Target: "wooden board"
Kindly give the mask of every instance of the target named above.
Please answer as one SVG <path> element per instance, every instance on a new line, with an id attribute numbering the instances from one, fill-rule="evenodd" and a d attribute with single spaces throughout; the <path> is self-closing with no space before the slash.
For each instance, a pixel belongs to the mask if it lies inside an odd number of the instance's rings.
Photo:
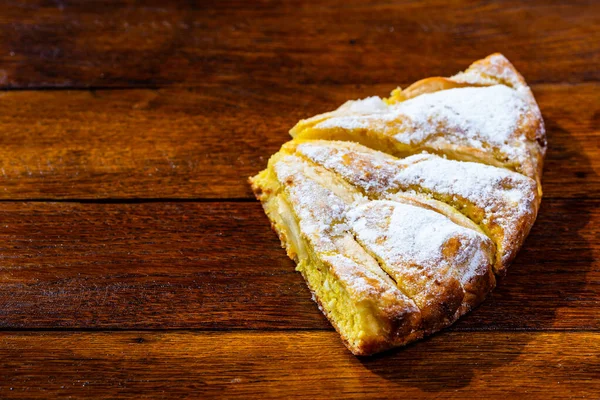
<path id="1" fill-rule="evenodd" d="M 600 398 L 600 90 L 600 11 L 595 1 L 386 1 L 382 0 L 264 1 L 56 1 L 26 0 L 1 4 L 0 39 L 0 398 L 292 398 L 537 399 Z M 245 179 L 265 166 L 269 156 L 289 139 L 288 130 L 298 120 L 336 107 L 347 99 L 386 94 L 395 87 L 432 75 L 452 75 L 473 61 L 495 51 L 503 52 L 530 82 L 546 122 L 549 146 L 543 181 L 545 197 L 535 226 L 508 274 L 485 303 L 448 329 L 414 345 L 370 358 L 352 357 L 317 308 L 249 190 Z"/>
<path id="2" fill-rule="evenodd" d="M 596 332 L 526 332 L 514 333 L 492 332 L 446 332 L 401 350 L 370 358 L 354 358 L 341 344 L 335 332 L 108 332 L 30 333 L 0 333 L 0 355 L 5 366 L 4 381 L 0 387 L 0 396 L 14 398 L 53 397 L 102 398 L 170 398 L 193 397 L 229 398 L 405 398 L 492 399 L 525 398 L 561 399 L 567 398 L 595 398 L 600 388 L 600 334 Z"/>
<path id="3" fill-rule="evenodd" d="M 191 4 L 184 0 L 171 1 L 151 0 L 142 5 L 130 0 L 103 2 L 51 2 L 28 0 L 7 4 L 3 9 L 0 28 L 11 33 L 0 36 L 0 83 L 6 87 L 104 87 L 186 85 L 221 83 L 245 87 L 248 83 L 261 82 L 277 86 L 283 83 L 388 84 L 408 83 L 427 76 L 452 74 L 494 51 L 503 52 L 532 83 L 597 81 L 600 77 L 600 33 L 597 28 L 597 4 L 592 1 L 472 1 L 440 0 L 392 2 L 386 1 L 330 0 L 317 3 L 301 1 L 204 1 Z"/>

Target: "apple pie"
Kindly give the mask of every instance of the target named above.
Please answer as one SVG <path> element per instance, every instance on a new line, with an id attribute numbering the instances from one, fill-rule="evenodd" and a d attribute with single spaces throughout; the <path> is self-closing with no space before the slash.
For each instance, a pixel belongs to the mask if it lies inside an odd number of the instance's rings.
<path id="1" fill-rule="evenodd" d="M 271 157 L 266 169 L 250 179 L 252 187 L 289 257 L 295 261 L 319 307 L 339 333 L 346 346 L 356 355 L 368 355 L 408 343 L 446 327 L 482 302 L 495 286 L 497 277 L 505 274 L 535 221 L 541 200 L 541 172 L 546 145 L 543 121 L 533 95 L 520 75 L 502 55 L 496 54 L 476 62 L 464 72 L 449 78 L 427 78 L 404 90 L 396 89 L 388 99 L 371 98 L 348 102 L 336 110 L 299 122 L 291 131 L 293 138 Z"/>

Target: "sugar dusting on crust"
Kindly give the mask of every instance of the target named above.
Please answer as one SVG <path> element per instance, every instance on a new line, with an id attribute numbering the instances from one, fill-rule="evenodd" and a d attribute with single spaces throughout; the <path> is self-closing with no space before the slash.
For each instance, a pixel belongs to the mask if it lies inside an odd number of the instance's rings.
<path id="1" fill-rule="evenodd" d="M 287 156 L 273 166 L 278 179 L 284 186 L 288 194 L 292 206 L 297 214 L 302 232 L 309 238 L 317 251 L 335 251 L 335 246 L 329 237 L 338 233 L 345 228 L 336 223 L 344 221 L 348 205 L 331 191 L 320 185 L 313 180 L 307 178 L 306 173 L 307 163 L 295 156 Z"/>
<path id="2" fill-rule="evenodd" d="M 523 118 L 538 117 L 532 109 L 523 94 L 504 85 L 494 85 L 483 87 L 454 88 L 421 95 L 403 102 L 390 105 L 383 109 L 379 106 L 375 112 L 369 114 L 363 111 L 354 113 L 347 112 L 354 108 L 359 110 L 372 108 L 364 105 L 374 103 L 374 100 L 360 100 L 344 106 L 344 111 L 337 115 L 335 111 L 331 117 L 315 125 L 315 129 L 324 129 L 339 128 L 348 130 L 361 129 L 372 129 L 386 135 L 392 135 L 398 142 L 416 146 L 431 144 L 436 140 L 460 146 L 465 146 L 484 151 L 489 151 L 491 147 L 508 159 L 521 163 L 526 162 L 528 154 L 523 142 L 527 139 L 519 128 Z"/>
<path id="3" fill-rule="evenodd" d="M 314 248 L 315 252 L 322 255 L 322 259 L 329 264 L 332 271 L 341 281 L 357 300 L 380 298 L 388 308 L 406 308 L 401 313 L 417 311 L 412 301 L 405 297 L 385 273 L 379 269 L 377 263 L 356 244 L 348 243 L 348 227 L 345 222 L 347 212 L 354 202 L 350 204 L 312 178 L 315 169 L 297 156 L 286 156 L 273 166 L 278 179 L 288 194 L 291 205 L 298 217 L 301 232 Z"/>
<path id="4" fill-rule="evenodd" d="M 374 210 L 381 202 L 368 201 L 359 197 L 353 202 L 345 201 L 310 177 L 315 174 L 310 169 L 315 168 L 297 156 L 287 156 L 273 166 L 278 179 L 284 186 L 292 206 L 298 216 L 301 231 L 317 252 L 327 256 L 333 270 L 358 297 L 372 296 L 376 292 L 381 296 L 393 283 L 379 268 L 375 260 L 357 245 L 349 246 L 347 240 L 355 241 L 346 233 L 352 230 L 360 238 L 367 240 L 369 234 L 377 230 L 388 239 L 389 243 L 399 254 L 388 253 L 379 255 L 386 262 L 396 263 L 400 254 L 404 254 L 408 263 L 413 266 L 413 277 L 425 287 L 429 279 L 443 279 L 434 272 L 441 268 L 453 270 L 461 283 L 466 284 L 475 277 L 484 274 L 489 265 L 489 246 L 481 246 L 489 239 L 483 235 L 455 224 L 443 215 L 422 208 L 389 201 L 385 202 L 403 212 L 392 219 L 391 224 L 399 226 L 384 229 L 361 227 L 356 218 L 365 210 Z M 452 254 L 443 254 L 444 245 L 453 240 L 460 245 Z M 356 269 L 357 261 L 363 265 L 362 269 Z M 341 256 L 332 258 L 332 253 Z M 349 227 L 348 215 L 352 221 Z M 378 284 L 373 286 L 374 279 Z"/>
<path id="5" fill-rule="evenodd" d="M 395 309 L 402 314 L 419 312 L 417 306 L 397 288 L 394 283 L 381 277 L 345 255 L 341 254 L 327 254 L 322 256 L 322 260 L 327 263 L 336 277 L 343 283 L 345 287 L 357 301 L 363 301 L 368 300 L 372 301 L 383 300 L 381 303 L 388 309 Z M 400 309 L 400 305 L 404 307 L 404 310 Z"/>
<path id="6" fill-rule="evenodd" d="M 534 212 L 532 205 L 535 199 L 536 185 L 533 180 L 522 175 L 503 169 L 471 162 L 465 162 L 449 160 L 429 154 L 426 159 L 419 155 L 420 162 L 413 162 L 413 157 L 409 157 L 403 161 L 410 165 L 396 173 L 395 182 L 403 186 L 421 186 L 435 193 L 440 193 L 448 195 L 458 195 L 483 209 L 488 218 L 492 218 L 503 225 L 506 230 L 514 229 L 517 221 Z"/>
<path id="7" fill-rule="evenodd" d="M 505 247 L 521 233 L 523 220 L 535 215 L 536 186 L 533 180 L 522 175 L 503 169 L 476 163 L 449 160 L 430 154 L 419 154 L 403 159 L 399 159 L 383 153 L 377 152 L 357 144 L 345 142 L 314 141 L 300 144 L 297 148 L 298 153 L 312 161 L 338 174 L 354 185 L 363 188 L 369 197 L 380 198 L 399 190 L 414 190 L 432 194 L 452 197 L 457 196 L 471 203 L 484 212 L 483 224 L 495 223 L 504 230 L 504 243 Z"/>
<path id="8" fill-rule="evenodd" d="M 482 244 L 489 241 L 487 237 L 475 231 L 456 225 L 446 217 L 436 212 L 410 205 L 386 200 L 376 200 L 358 206 L 349 211 L 348 216 L 349 225 L 361 243 L 385 262 L 391 268 L 413 285 L 417 291 L 427 291 L 432 279 L 445 280 L 437 273 L 448 268 L 453 269 L 463 283 L 472 277 L 480 274 L 490 264 L 482 250 Z M 465 270 L 457 270 L 460 265 L 466 265 Z"/>
<path id="9" fill-rule="evenodd" d="M 387 109 L 387 105 L 380 97 L 376 96 L 372 96 L 361 100 L 355 101 L 351 101 L 347 102 L 345 110 L 356 113 L 361 114 L 368 114 L 381 112 L 385 112 Z"/>
<path id="10" fill-rule="evenodd" d="M 319 140 L 298 144 L 297 152 L 316 164 L 322 165 L 326 168 L 338 174 L 352 184 L 362 188 L 368 195 L 380 195 L 388 191 L 393 183 L 393 179 L 400 169 L 407 167 L 394 157 L 382 152 L 375 151 L 358 144 L 348 142 L 328 141 Z"/>
<path id="11" fill-rule="evenodd" d="M 521 79 L 510 63 L 502 54 L 497 53 L 489 56 L 486 59 L 480 60 L 471 65 L 466 71 L 457 74 L 449 78 L 457 82 L 462 82 L 472 84 L 482 84 L 487 85 L 501 83 L 506 84 L 517 90 L 527 90 L 527 87 Z"/>
<path id="12" fill-rule="evenodd" d="M 513 146 L 507 146 L 507 142 L 513 138 L 518 130 L 520 116 L 526 112 L 527 104 L 517 92 L 503 85 L 496 85 L 488 87 L 474 87 L 450 89 L 422 95 L 398 104 L 393 112 L 407 117 L 403 122 L 408 125 L 409 135 L 402 133 L 395 136 L 396 140 L 406 143 L 417 144 L 430 139 L 432 135 L 441 134 L 451 142 L 459 143 L 464 141 L 473 147 L 481 149 L 488 145 L 499 148 L 506 154 L 511 154 Z"/>

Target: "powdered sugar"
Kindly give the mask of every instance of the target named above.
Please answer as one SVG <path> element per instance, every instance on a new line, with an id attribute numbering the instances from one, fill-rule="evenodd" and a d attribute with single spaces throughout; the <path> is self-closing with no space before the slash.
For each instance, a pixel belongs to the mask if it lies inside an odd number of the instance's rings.
<path id="1" fill-rule="evenodd" d="M 378 203 L 392 204 L 404 213 L 396 217 L 389 223 L 400 226 L 384 229 L 380 226 L 372 229 L 387 238 L 398 254 L 379 254 L 385 263 L 394 263 L 401 253 L 411 262 L 401 268 L 409 270 L 397 274 L 404 274 L 412 268 L 412 279 L 416 285 L 427 286 L 430 279 L 455 279 L 451 277 L 438 276 L 434 272 L 438 266 L 445 265 L 444 270 L 465 284 L 490 265 L 485 249 L 471 243 L 475 238 L 478 242 L 489 240 L 485 236 L 455 224 L 443 215 L 422 208 L 390 201 L 384 202 L 368 202 L 360 197 L 345 196 L 345 200 L 319 182 L 317 167 L 311 165 L 297 156 L 285 156 L 273 166 L 278 179 L 282 184 L 297 215 L 302 233 L 318 253 L 342 254 L 347 260 L 334 260 L 340 263 L 330 266 L 339 270 L 335 273 L 355 276 L 356 282 L 346 282 L 356 293 L 373 291 L 365 279 L 377 277 L 382 282 L 377 286 L 393 284 L 387 281 L 376 262 L 361 248 L 347 232 L 352 229 L 362 242 L 369 235 L 370 229 L 363 230 L 356 220 L 357 210 L 375 209 Z M 461 249 L 450 257 L 439 252 L 443 250 L 440 244 L 452 238 L 461 242 Z M 358 275 L 351 265 L 357 262 L 361 264 L 364 271 L 369 271 L 367 275 Z M 388 156 L 381 154 L 381 161 L 385 160 Z M 404 243 L 404 247 L 398 246 L 395 242 Z M 381 153 L 372 152 L 374 158 Z M 412 243 L 408 253 L 406 246 Z M 421 288 L 413 294 L 425 289 Z"/>
<path id="2" fill-rule="evenodd" d="M 517 218 L 532 211 L 531 203 L 535 197 L 535 182 L 531 179 L 519 174 L 503 169 L 471 162 L 465 162 L 449 160 L 429 154 L 425 160 L 422 155 L 415 161 L 412 156 L 400 161 L 407 166 L 397 171 L 393 182 L 401 187 L 420 186 L 431 192 L 449 195 L 460 196 L 479 206 L 489 214 L 496 213 L 496 218 L 508 219 Z"/>
<path id="3" fill-rule="evenodd" d="M 454 75 L 449 79 L 459 82 L 463 82 L 473 84 L 485 84 L 485 85 L 501 83 L 510 86 L 514 89 L 521 90 L 528 90 L 526 86 L 510 62 L 502 54 L 493 54 L 485 59 L 477 62 L 470 66 L 467 71 Z"/>
<path id="4" fill-rule="evenodd" d="M 406 143 L 417 144 L 428 140 L 432 135 L 443 134 L 445 138 L 454 138 L 457 142 L 466 141 L 472 146 L 480 149 L 484 148 L 484 143 L 500 148 L 504 148 L 507 142 L 512 138 L 517 130 L 520 116 L 526 111 L 526 104 L 517 92 L 503 85 L 495 85 L 488 87 L 460 88 L 445 90 L 419 96 L 398 104 L 393 111 L 395 114 L 405 116 L 404 123 L 408 125 L 410 134 L 399 133 L 395 136 L 396 140 Z"/>
<path id="5" fill-rule="evenodd" d="M 381 152 L 374 151 L 362 146 L 353 143 L 345 142 L 321 141 L 314 141 L 299 144 L 297 148 L 298 153 L 304 156 L 313 162 L 322 165 L 338 174 L 351 183 L 370 193 L 380 193 L 388 188 L 391 183 L 390 179 L 398 172 L 399 165 L 396 158 Z"/>
<path id="6" fill-rule="evenodd" d="M 278 178 L 287 193 L 292 207 L 298 217 L 301 233 L 309 242 L 317 254 L 321 254 L 323 261 L 328 262 L 333 273 L 359 301 L 368 298 L 375 299 L 387 296 L 385 301 L 412 312 L 416 311 L 414 303 L 403 295 L 392 280 L 380 269 L 376 261 L 361 248 L 348 233 L 348 227 L 345 222 L 348 209 L 354 204 L 360 203 L 360 198 L 350 201 L 353 196 L 339 196 L 319 183 L 318 171 L 312 166 L 296 156 L 287 156 L 272 166 Z M 338 187 L 338 192 L 344 189 Z"/>
<path id="7" fill-rule="evenodd" d="M 408 286 L 414 294 L 428 290 L 432 278 L 442 282 L 455 276 L 465 282 L 489 265 L 481 246 L 483 242 L 490 241 L 487 237 L 476 232 L 456 225 L 443 215 L 423 208 L 391 201 L 381 200 L 367 203 L 351 209 L 348 214 L 348 222 L 360 243 L 381 259 L 391 274 Z M 471 262 L 465 262 L 467 256 Z M 462 269 L 465 263 L 467 268 Z"/>
<path id="8" fill-rule="evenodd" d="M 396 264 L 415 263 L 433 268 L 443 261 L 442 248 L 445 243 L 462 229 L 440 214 L 435 212 L 414 206 L 385 200 L 371 202 L 353 209 L 348 214 L 349 224 L 359 240 L 375 250 L 379 257 L 393 264 L 395 260 L 402 260 Z"/>
<path id="9" fill-rule="evenodd" d="M 343 142 L 315 141 L 300 144 L 297 149 L 298 153 L 338 174 L 351 183 L 363 189 L 370 198 L 384 198 L 390 194 L 402 190 L 414 191 L 427 194 L 446 202 L 454 202 L 456 206 L 466 201 L 483 211 L 483 218 L 475 222 L 488 225 L 495 224 L 502 228 L 503 232 L 501 243 L 502 251 L 506 251 L 502 258 L 510 258 L 514 245 L 508 246 L 512 242 L 520 240 L 523 221 L 535 215 L 536 185 L 533 180 L 522 175 L 503 169 L 476 163 L 449 160 L 430 154 L 419 154 L 400 160 L 386 154 L 374 151 L 358 144 Z"/>
<path id="10" fill-rule="evenodd" d="M 328 237 L 332 229 L 344 229 L 335 224 L 344 220 L 347 209 L 347 204 L 332 192 L 306 176 L 305 168 L 311 168 L 300 158 L 293 156 L 287 156 L 282 160 L 274 165 L 274 169 L 278 180 L 283 183 L 288 194 L 290 202 L 298 217 L 301 230 L 316 248 L 320 251 L 328 251 L 335 250 L 335 246 Z"/>
<path id="11" fill-rule="evenodd" d="M 350 101 L 346 103 L 347 107 L 347 111 L 356 113 L 361 114 L 369 114 L 374 113 L 383 112 L 387 110 L 387 105 L 380 97 L 376 96 L 372 96 L 361 100 L 354 101 Z"/>
<path id="12" fill-rule="evenodd" d="M 400 306 L 406 308 L 405 313 L 418 311 L 414 303 L 401 292 L 389 278 L 383 278 L 345 255 L 339 254 L 328 254 L 322 256 L 322 260 L 328 263 L 335 277 L 341 281 L 345 287 L 357 301 L 371 300 L 376 302 L 381 299 L 383 303 Z"/>
<path id="13" fill-rule="evenodd" d="M 424 148 L 430 146 L 434 148 L 448 144 L 471 147 L 483 151 L 488 151 L 491 146 L 505 156 L 516 161 L 523 161 L 526 156 L 526 150 L 523 143 L 526 139 L 519 129 L 520 122 L 530 110 L 528 103 L 521 93 L 504 85 L 495 85 L 484 87 L 473 87 L 449 89 L 421 95 L 403 102 L 390 105 L 384 111 L 379 103 L 376 112 L 369 114 L 362 112 L 353 114 L 346 112 L 353 108 L 361 109 L 363 102 L 376 103 L 372 98 L 354 102 L 338 115 L 334 112 L 331 117 L 315 125 L 314 129 L 327 129 L 338 128 L 350 130 L 359 129 L 367 129 L 392 137 L 401 143 Z"/>
<path id="14" fill-rule="evenodd" d="M 483 211 L 483 218 L 478 219 L 475 212 L 464 211 L 467 215 L 488 228 L 488 232 L 493 231 L 492 227 L 497 226 L 503 230 L 498 244 L 501 260 L 506 265 L 520 246 L 523 239 L 523 227 L 529 219 L 534 219 L 536 211 L 536 185 L 533 180 L 522 175 L 498 168 L 475 163 L 454 161 L 431 155 L 428 159 L 413 164 L 410 157 L 402 161 L 409 164 L 406 168 L 399 170 L 393 180 L 397 188 L 412 188 L 429 192 L 434 198 L 441 195 L 440 200 L 448 201 L 450 196 L 455 205 L 460 205 L 466 201 Z"/>

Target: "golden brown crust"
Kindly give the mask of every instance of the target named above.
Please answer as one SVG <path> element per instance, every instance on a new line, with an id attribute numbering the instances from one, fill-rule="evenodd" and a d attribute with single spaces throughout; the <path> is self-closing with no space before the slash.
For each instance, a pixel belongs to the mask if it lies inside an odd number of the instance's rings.
<path id="1" fill-rule="evenodd" d="M 341 338 L 346 347 L 355 355 L 367 356 L 399 346 L 403 345 L 423 337 L 424 331 L 418 329 L 421 325 L 421 313 L 406 313 L 406 310 L 398 306 L 393 307 L 385 311 L 382 320 L 382 324 L 389 327 L 388 333 L 384 335 L 373 336 L 356 343 L 349 338 L 345 331 L 341 329 L 336 320 L 324 306 L 321 298 L 312 287 L 308 285 L 311 294 L 319 309 L 328 319 Z"/>

